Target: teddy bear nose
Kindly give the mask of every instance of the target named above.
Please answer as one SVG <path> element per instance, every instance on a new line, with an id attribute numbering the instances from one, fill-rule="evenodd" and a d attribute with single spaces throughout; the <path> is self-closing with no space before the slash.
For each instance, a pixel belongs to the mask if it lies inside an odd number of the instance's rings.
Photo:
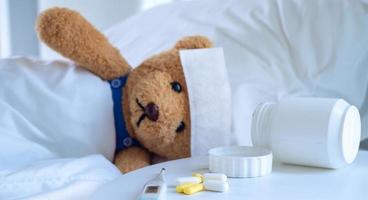
<path id="1" fill-rule="evenodd" d="M 152 102 L 150 103 L 149 103 L 145 106 L 144 110 L 144 114 L 146 114 L 147 118 L 152 121 L 156 121 L 158 120 L 159 112 L 159 107 L 155 104 Z"/>

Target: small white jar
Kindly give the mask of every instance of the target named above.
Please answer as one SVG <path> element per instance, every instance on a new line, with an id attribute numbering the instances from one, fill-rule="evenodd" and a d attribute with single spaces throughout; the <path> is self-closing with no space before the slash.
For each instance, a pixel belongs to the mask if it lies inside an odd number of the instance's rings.
<path id="1" fill-rule="evenodd" d="M 286 163 L 310 166 L 330 168 L 338 168 L 351 163 L 355 160 L 359 147 L 361 131 L 361 123 L 358 109 L 341 99 L 321 98 L 289 98 L 276 103 L 266 103 L 259 105 L 253 114 L 252 127 L 252 139 L 253 145 L 264 147 L 271 149 L 276 159 Z"/>

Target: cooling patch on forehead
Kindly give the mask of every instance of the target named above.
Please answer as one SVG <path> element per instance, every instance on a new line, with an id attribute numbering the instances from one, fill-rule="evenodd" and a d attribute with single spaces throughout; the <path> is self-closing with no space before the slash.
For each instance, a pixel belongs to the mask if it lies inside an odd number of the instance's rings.
<path id="1" fill-rule="evenodd" d="M 227 145 L 230 143 L 231 125 L 231 91 L 222 48 L 209 48 L 204 49 L 180 50 L 180 59 L 183 69 L 188 90 L 191 124 L 191 155 L 206 155 L 208 150 L 214 147 Z"/>

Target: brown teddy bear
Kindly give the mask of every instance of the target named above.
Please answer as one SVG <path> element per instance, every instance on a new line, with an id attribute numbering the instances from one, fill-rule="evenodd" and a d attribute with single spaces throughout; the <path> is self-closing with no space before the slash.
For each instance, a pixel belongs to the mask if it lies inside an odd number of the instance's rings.
<path id="1" fill-rule="evenodd" d="M 179 49 L 191 49 L 212 47 L 211 43 L 206 37 L 200 36 L 185 37 L 177 42 L 174 48 L 149 58 L 137 67 L 133 69 L 121 55 L 119 51 L 110 44 L 105 36 L 96 29 L 77 12 L 64 8 L 52 8 L 42 13 L 38 18 L 37 29 L 40 39 L 50 47 L 64 56 L 74 61 L 77 65 L 86 69 L 110 83 L 114 101 L 115 126 L 117 134 L 117 142 L 115 163 L 122 172 L 128 172 L 146 166 L 150 164 L 154 154 L 167 159 L 176 159 L 190 156 L 190 141 L 191 133 L 190 118 L 187 88 L 179 56 Z"/>

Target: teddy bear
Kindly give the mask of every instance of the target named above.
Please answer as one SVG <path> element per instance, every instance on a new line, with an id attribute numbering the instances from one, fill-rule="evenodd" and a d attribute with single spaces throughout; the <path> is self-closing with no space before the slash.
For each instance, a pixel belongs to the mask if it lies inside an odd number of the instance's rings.
<path id="1" fill-rule="evenodd" d="M 191 123 L 190 118 L 187 88 L 179 55 L 179 49 L 195 49 L 212 47 L 211 41 L 203 36 L 189 36 L 177 41 L 174 47 L 151 57 L 142 62 L 138 67 L 132 68 L 116 48 L 111 45 L 106 37 L 77 12 L 66 8 L 52 8 L 42 12 L 38 18 L 36 28 L 39 38 L 51 48 L 71 60 L 78 66 L 87 70 L 109 83 L 111 87 L 114 104 L 114 111 L 116 135 L 116 149 L 115 164 L 124 173 L 152 164 L 152 158 L 158 157 L 169 160 L 181 158 L 190 156 Z"/>

